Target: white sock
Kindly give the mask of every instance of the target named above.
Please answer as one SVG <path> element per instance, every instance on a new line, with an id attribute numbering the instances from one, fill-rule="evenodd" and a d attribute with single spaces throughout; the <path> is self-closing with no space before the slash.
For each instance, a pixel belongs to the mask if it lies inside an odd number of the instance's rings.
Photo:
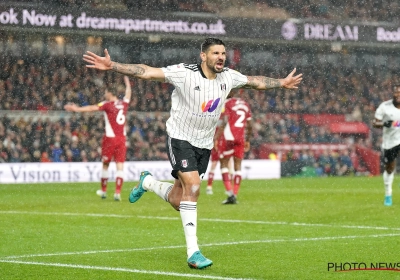
<path id="1" fill-rule="evenodd" d="M 391 196 L 392 194 L 392 185 L 394 178 L 394 172 L 393 172 L 390 174 L 387 173 L 387 171 L 384 171 L 383 176 L 384 185 L 385 189 L 385 196 Z"/>
<path id="2" fill-rule="evenodd" d="M 171 190 L 173 186 L 174 185 L 168 182 L 163 182 L 155 180 L 152 175 L 149 175 L 145 177 L 145 178 L 142 185 L 144 189 L 153 192 L 163 199 L 164 200 L 168 202 L 168 195 Z"/>
<path id="3" fill-rule="evenodd" d="M 180 204 L 180 213 L 183 226 L 186 240 L 187 248 L 187 252 L 188 258 L 192 256 L 194 252 L 199 251 L 199 248 L 197 242 L 197 202 L 181 201 Z"/>

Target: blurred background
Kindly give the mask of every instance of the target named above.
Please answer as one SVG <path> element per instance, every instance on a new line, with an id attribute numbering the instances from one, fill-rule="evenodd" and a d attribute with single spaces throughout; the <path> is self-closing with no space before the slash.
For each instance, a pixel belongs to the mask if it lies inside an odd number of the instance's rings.
<path id="1" fill-rule="evenodd" d="M 100 144 L 104 129 L 102 114 L 75 114 L 62 111 L 66 103 L 73 102 L 82 106 L 96 104 L 103 99 L 104 86 L 111 83 L 120 84 L 121 97 L 125 91 L 122 75 L 86 69 L 81 56 L 88 50 L 101 55 L 106 47 L 113 60 L 124 63 L 143 63 L 157 67 L 180 63 L 199 63 L 200 44 L 206 37 L 218 37 L 225 42 L 228 55 L 227 66 L 248 75 L 264 75 L 275 78 L 285 77 L 295 66 L 298 73 L 303 73 L 303 81 L 297 91 L 278 90 L 260 91 L 241 89 L 242 95 L 251 105 L 254 125 L 251 151 L 246 154 L 247 159 L 280 159 L 282 176 L 368 176 L 381 174 L 380 157 L 382 131 L 371 127 L 375 110 L 380 103 L 392 98 L 392 85 L 399 82 L 400 5 L 397 1 L 377 0 L 263 0 L 191 0 L 148 0 L 144 1 L 124 0 L 54 0 L 18 1 L 0 2 L 0 162 L 67 162 L 100 161 Z M 172 86 L 168 84 L 131 79 L 133 93 L 129 111 L 127 146 L 127 161 L 148 160 L 168 160 L 165 145 L 165 122 L 169 114 Z"/>

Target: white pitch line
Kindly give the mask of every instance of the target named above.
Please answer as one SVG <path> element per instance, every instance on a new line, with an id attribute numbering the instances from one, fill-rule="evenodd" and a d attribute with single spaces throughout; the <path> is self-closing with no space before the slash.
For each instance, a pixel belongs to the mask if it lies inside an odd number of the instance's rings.
<path id="1" fill-rule="evenodd" d="M 280 225 L 301 226 L 308 226 L 323 227 L 346 228 L 363 229 L 384 230 L 393 230 L 400 231 L 400 228 L 381 227 L 373 226 L 358 226 L 348 225 L 326 224 L 310 224 L 306 223 L 290 222 L 282 222 L 260 221 L 238 220 L 229 220 L 213 219 L 204 218 L 198 220 L 207 221 L 217 222 L 236 223 L 241 223 L 262 224 Z M 157 217 L 153 217 L 151 218 L 155 218 Z"/>
<path id="2" fill-rule="evenodd" d="M 200 244 L 201 247 L 222 246 L 254 244 L 267 243 L 292 242 L 315 241 L 337 240 L 344 239 L 376 238 L 379 237 L 391 237 L 400 236 L 400 233 L 395 233 L 391 234 L 379 234 L 360 236 L 344 236 L 318 237 L 304 238 L 282 239 L 253 240 L 245 241 L 239 241 L 227 242 L 204 244 Z M 73 255 L 93 254 L 106 253 L 130 252 L 139 251 L 145 251 L 165 249 L 186 248 L 186 245 L 177 245 L 175 246 L 164 246 L 156 247 L 140 248 L 126 249 L 104 250 L 87 251 L 73 252 L 66 252 L 43 254 L 35 254 L 15 256 L 4 256 L 2 261 L 0 258 L 0 262 L 5 260 L 22 258 L 41 257 Z"/>
<path id="3" fill-rule="evenodd" d="M 293 222 L 271 221 L 231 220 L 218 219 L 208 218 L 198 218 L 199 221 L 217 222 L 232 223 L 264 224 L 275 225 L 301 226 L 314 227 L 320 227 L 343 228 L 361 229 L 384 230 L 393 230 L 400 231 L 400 228 L 395 228 L 376 226 L 360 226 L 348 225 L 326 224 L 313 224 Z M 107 214 L 85 213 L 65 213 L 55 212 L 15 211 L 0 211 L 0 214 L 20 214 L 43 215 L 76 216 L 99 217 L 122 218 L 136 218 L 147 219 L 170 220 L 180 220 L 180 217 L 167 217 L 145 216 L 122 215 L 120 214 Z"/>
<path id="4" fill-rule="evenodd" d="M 248 278 L 236 278 L 216 276 L 208 275 L 188 274 L 184 273 L 166 272 L 158 271 L 142 270 L 125 268 L 107 267 L 96 266 L 80 265 L 72 264 L 52 263 L 34 262 L 11 260 L 0 260 L 0 262 L 7 263 L 11 263 L 31 265 L 49 266 L 58 267 L 74 268 L 83 269 L 101 270 L 108 271 L 114 271 L 136 273 L 143 274 L 160 275 L 180 277 L 195 278 L 209 279 L 226 280 L 253 280 Z"/>

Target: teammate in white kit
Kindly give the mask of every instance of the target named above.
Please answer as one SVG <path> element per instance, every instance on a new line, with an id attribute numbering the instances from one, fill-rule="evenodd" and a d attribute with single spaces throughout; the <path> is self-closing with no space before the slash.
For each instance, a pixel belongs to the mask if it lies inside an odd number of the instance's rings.
<path id="1" fill-rule="evenodd" d="M 68 104 L 63 107 L 66 111 L 81 112 L 104 111 L 105 127 L 105 133 L 102 140 L 102 164 L 101 189 L 97 190 L 97 195 L 104 199 L 106 198 L 107 185 L 109 174 L 108 170 L 110 162 L 114 159 L 116 163 L 116 186 L 114 196 L 115 201 L 121 201 L 121 195 L 120 195 L 123 183 L 123 174 L 124 164 L 126 157 L 126 130 L 125 126 L 126 120 L 126 115 L 131 97 L 131 88 L 129 78 L 124 75 L 124 81 L 126 88 L 123 100 L 119 100 L 117 96 L 117 92 L 116 88 L 108 87 L 106 88 L 104 96 L 106 100 L 96 105 L 92 105 L 80 107 L 74 104 Z"/>
<path id="2" fill-rule="evenodd" d="M 384 162 L 385 168 L 383 176 L 385 191 L 384 206 L 392 206 L 392 187 L 396 164 L 396 159 L 398 156 L 400 149 L 400 85 L 395 85 L 393 88 L 393 99 L 384 102 L 380 104 L 375 113 L 375 118 L 372 125 L 377 128 L 383 128 L 383 138 L 382 147 L 384 155 Z"/>
<path id="3" fill-rule="evenodd" d="M 203 256 L 199 249 L 197 241 L 197 201 L 199 196 L 201 180 L 205 174 L 209 160 L 210 152 L 213 147 L 213 136 L 225 101 L 232 88 L 251 88 L 261 90 L 276 88 L 295 89 L 302 79 L 302 74 L 294 76 L 296 68 L 285 79 L 274 79 L 262 76 L 246 76 L 234 70 L 224 67 L 226 56 L 225 44 L 219 39 L 213 38 L 208 38 L 202 43 L 200 55 L 201 64 L 179 64 L 161 68 L 156 68 L 141 64 L 123 64 L 112 61 L 106 49 L 104 58 L 88 51 L 83 59 L 88 63 L 87 67 L 102 70 L 110 70 L 142 79 L 172 83 L 175 87 L 171 97 L 172 106 L 167 124 L 167 146 L 169 158 L 173 169 L 171 174 L 175 179 L 174 184 L 156 181 L 150 173 L 146 171 L 141 173 L 139 185 L 131 190 L 129 201 L 135 203 L 145 192 L 150 191 L 154 192 L 180 212 L 187 245 L 187 262 L 190 268 L 202 269 L 210 266 L 214 263 Z"/>

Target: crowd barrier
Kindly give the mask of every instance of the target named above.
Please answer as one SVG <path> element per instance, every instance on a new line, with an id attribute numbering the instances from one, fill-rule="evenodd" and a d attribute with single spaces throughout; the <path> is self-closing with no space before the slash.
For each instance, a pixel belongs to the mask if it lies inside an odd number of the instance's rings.
<path id="1" fill-rule="evenodd" d="M 71 182 L 99 182 L 101 177 L 102 166 L 100 162 L 75 162 L 73 163 L 4 163 L 0 164 L 0 183 L 20 183 L 24 184 L 33 183 L 48 183 Z M 139 181 L 140 172 L 145 170 L 149 171 L 159 180 L 173 180 L 171 173 L 171 167 L 169 161 L 137 161 L 133 162 L 126 162 L 124 166 L 124 181 Z M 281 172 L 280 161 L 276 160 L 244 160 L 242 163 L 242 175 L 243 179 L 277 179 L 281 177 Z M 109 170 L 109 181 L 115 181 L 116 168 L 115 163 L 111 163 Z M 221 175 L 218 170 L 215 174 L 215 179 L 220 181 Z"/>

